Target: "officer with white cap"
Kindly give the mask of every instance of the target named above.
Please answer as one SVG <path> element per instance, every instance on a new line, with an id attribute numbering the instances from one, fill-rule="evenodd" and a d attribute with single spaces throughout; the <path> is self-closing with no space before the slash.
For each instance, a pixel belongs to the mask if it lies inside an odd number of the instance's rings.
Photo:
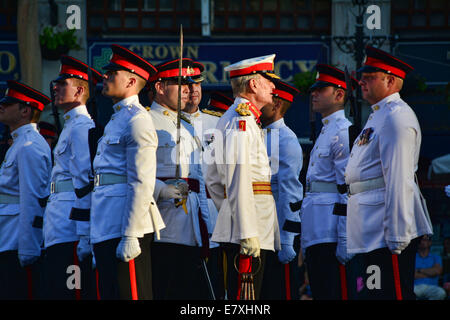
<path id="1" fill-rule="evenodd" d="M 353 145 L 345 174 L 345 180 L 349 187 L 349 197 L 347 211 L 348 253 L 355 254 L 363 261 L 362 275 L 364 284 L 368 275 L 367 271 L 370 266 L 377 265 L 380 271 L 380 287 L 375 289 L 367 287 L 360 291 L 359 298 L 376 299 L 416 299 L 413 289 L 415 257 L 420 236 L 432 234 L 432 227 L 425 202 L 420 192 L 415 175 L 418 165 L 421 140 L 421 130 L 415 114 L 409 105 L 402 100 L 399 94 L 406 74 L 412 71 L 413 67 L 384 51 L 367 46 L 365 63 L 361 70 L 360 84 L 363 98 L 371 104 L 372 111 L 365 126 Z"/>
<path id="2" fill-rule="evenodd" d="M 239 255 L 239 263 L 236 261 L 240 273 L 256 273 L 254 281 L 254 297 L 258 300 L 263 279 L 265 255 L 267 250 L 273 251 L 280 249 L 279 229 L 274 198 L 271 189 L 271 174 L 269 162 L 260 124 L 261 108 L 272 102 L 273 79 L 278 77 L 273 72 L 275 54 L 240 61 L 223 69 L 229 73 L 235 101 L 219 120 L 216 128 L 213 155 L 214 161 L 208 168 L 206 179 L 209 192 L 219 212 L 212 240 L 221 243 L 227 251 L 228 264 L 227 287 L 229 299 L 253 298 L 240 291 L 240 284 L 244 284 L 244 280 L 235 269 L 235 259 Z"/>

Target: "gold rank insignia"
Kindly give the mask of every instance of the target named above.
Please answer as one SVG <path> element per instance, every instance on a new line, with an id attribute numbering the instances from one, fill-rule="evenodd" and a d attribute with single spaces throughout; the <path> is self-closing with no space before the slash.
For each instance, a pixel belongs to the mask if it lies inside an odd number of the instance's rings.
<path id="1" fill-rule="evenodd" d="M 245 103 L 240 103 L 235 110 L 239 115 L 244 116 L 250 116 L 251 114 L 250 110 L 249 109 L 249 105 Z"/>
<path id="2" fill-rule="evenodd" d="M 148 106 L 145 107 L 146 111 L 150 111 L 151 108 Z"/>
<path id="3" fill-rule="evenodd" d="M 224 114 L 220 112 L 207 109 L 203 109 L 203 110 L 200 111 L 203 112 L 203 113 L 218 117 L 220 117 Z"/>
<path id="4" fill-rule="evenodd" d="M 186 73 L 188 76 L 195 73 L 194 69 L 191 67 L 187 67 L 186 69 Z"/>

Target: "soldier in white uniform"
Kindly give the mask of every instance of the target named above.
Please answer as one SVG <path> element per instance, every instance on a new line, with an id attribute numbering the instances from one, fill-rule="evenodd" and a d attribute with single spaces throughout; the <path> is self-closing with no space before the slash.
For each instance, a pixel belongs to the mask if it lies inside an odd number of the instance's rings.
<path id="1" fill-rule="evenodd" d="M 100 138 L 94 162 L 94 189 L 92 193 L 91 218 L 91 236 L 99 279 L 100 299 L 152 299 L 150 247 L 154 234 L 164 226 L 153 196 L 155 183 L 157 136 L 150 116 L 139 102 L 138 93 L 145 85 L 147 80 L 156 73 L 156 68 L 146 61 L 127 49 L 117 45 L 112 45 L 113 54 L 109 64 L 103 68 L 107 70 L 103 82 L 103 95 L 112 99 L 114 112 L 105 128 L 103 137 Z"/>
<path id="2" fill-rule="evenodd" d="M 347 88 L 344 72 L 331 66 L 319 64 L 315 67 L 317 71 L 317 79 L 310 89 L 312 97 L 312 111 L 321 113 L 323 126 L 319 136 L 312 149 L 306 177 L 306 194 L 302 204 L 301 213 L 302 228 L 301 243 L 302 250 L 305 254 L 306 263 L 313 299 L 320 300 L 338 300 L 347 298 L 346 281 L 340 277 L 345 274 L 342 264 L 347 263 L 345 225 L 345 205 L 347 200 L 344 173 L 349 154 L 349 140 L 348 129 L 351 124 L 344 114 L 344 108 Z M 352 84 L 356 87 L 357 83 L 354 78 Z"/>
<path id="3" fill-rule="evenodd" d="M 63 110 L 65 122 L 54 150 L 54 166 L 52 170 L 50 197 L 45 211 L 44 222 L 44 242 L 46 250 L 46 267 L 48 286 L 48 299 L 81 299 L 81 293 L 86 297 L 88 286 L 82 286 L 81 292 L 78 290 L 71 290 L 67 285 L 67 268 L 72 265 L 80 266 L 82 261 L 89 262 L 92 258 L 89 236 L 90 232 L 89 224 L 91 200 L 91 192 L 90 179 L 92 175 L 88 139 L 88 131 L 95 125 L 86 108 L 86 102 L 89 97 L 88 72 L 89 66 L 71 57 L 63 56 L 61 60 L 61 68 L 58 78 L 53 81 L 54 103 L 58 108 Z M 96 83 L 102 81 L 102 75 L 91 67 L 92 81 Z M 87 276 L 90 272 L 90 263 L 83 263 L 81 277 Z"/>
<path id="4" fill-rule="evenodd" d="M 230 98 L 223 94 L 218 92 L 213 92 L 210 96 L 207 107 L 200 110 L 198 106 L 201 100 L 202 95 L 201 86 L 201 81 L 203 81 L 203 75 L 190 77 L 195 81 L 189 84 L 190 93 L 188 102 L 186 103 L 186 107 L 182 112 L 184 117 L 194 128 L 194 132 L 201 140 L 202 147 L 201 164 L 203 176 L 205 177 L 207 173 L 207 166 L 213 160 L 211 156 L 212 144 L 214 137 L 214 133 L 218 120 L 234 101 Z M 207 263 L 208 270 L 212 285 L 214 289 L 216 299 L 220 300 L 225 298 L 225 294 L 223 268 L 223 253 L 218 243 L 210 240 L 209 245 L 209 255 Z M 206 195 L 208 199 L 208 205 L 210 225 L 211 226 L 210 233 L 212 233 L 217 218 L 218 212 L 206 187 Z"/>
<path id="5" fill-rule="evenodd" d="M 231 84 L 235 98 L 234 104 L 221 117 L 216 128 L 213 155 L 215 161 L 209 166 L 206 178 L 209 192 L 219 212 L 212 240 L 221 243 L 227 252 L 227 289 L 228 299 L 237 299 L 246 298 L 240 287 L 243 276 L 239 276 L 233 262 L 239 255 L 239 272 L 256 273 L 254 277 L 255 298 L 259 299 L 263 276 L 266 251 L 280 250 L 278 223 L 275 202 L 272 194 L 270 181 L 271 177 L 269 162 L 260 124 L 261 108 L 272 102 L 273 78 L 278 78 L 273 72 L 273 62 L 276 54 L 243 60 L 223 69 L 230 73 Z"/>
<path id="6" fill-rule="evenodd" d="M 5 96 L 0 102 L 0 122 L 9 127 L 13 141 L 0 168 L 0 300 L 11 299 L 30 299 L 43 297 L 43 292 L 39 289 L 42 272 L 39 260 L 41 253 L 43 239 L 42 228 L 44 209 L 49 192 L 49 188 L 51 168 L 51 153 L 49 145 L 39 133 L 36 124 L 45 105 L 51 102 L 48 97 L 30 87 L 15 81 L 7 81 L 8 89 Z"/>
<path id="7" fill-rule="evenodd" d="M 406 74 L 414 68 L 383 51 L 367 46 L 365 64 L 361 70 L 362 74 L 360 82 L 363 98 L 369 102 L 373 111 L 359 137 L 354 141 L 346 171 L 346 182 L 349 186 L 349 197 L 347 211 L 348 252 L 359 256 L 364 261 L 361 273 L 366 285 L 367 268 L 374 265 L 379 267 L 381 272 L 380 288 L 366 288 L 360 292 L 359 298 L 378 299 L 415 299 L 413 288 L 415 256 L 419 239 L 422 235 L 432 234 L 432 228 L 425 203 L 415 179 L 421 142 L 421 130 L 414 112 L 400 97 L 399 92 Z"/>
<path id="8" fill-rule="evenodd" d="M 280 80 L 275 82 L 273 93 L 273 103 L 262 108 L 261 122 L 266 134 L 266 144 L 272 172 L 271 186 L 276 204 L 280 232 L 281 250 L 276 252 L 267 252 L 265 271 L 268 276 L 264 282 L 262 292 L 262 299 L 298 300 L 298 290 L 300 286 L 297 280 L 297 253 L 299 249 L 299 238 L 301 227 L 299 209 L 292 211 L 290 203 L 297 203 L 303 199 L 303 187 L 299 180 L 303 159 L 302 150 L 296 134 L 285 124 L 284 117 L 299 90 Z"/>
<path id="9" fill-rule="evenodd" d="M 200 164 L 201 142 L 194 132 L 194 128 L 184 120 L 180 120 L 179 170 L 177 178 L 177 119 L 179 58 L 157 65 L 158 73 L 154 78 L 155 96 L 150 111 L 158 136 L 157 163 L 157 187 L 155 191 L 155 197 L 166 227 L 152 245 L 152 260 L 153 266 L 155 299 L 209 299 L 208 288 L 201 260 L 207 258 L 209 246 L 209 235 L 212 231 L 209 225 L 209 215 L 204 183 Z M 187 84 L 194 81 L 189 77 L 199 75 L 204 66 L 185 57 L 182 62 L 181 108 L 183 110 L 189 98 L 189 88 Z"/>

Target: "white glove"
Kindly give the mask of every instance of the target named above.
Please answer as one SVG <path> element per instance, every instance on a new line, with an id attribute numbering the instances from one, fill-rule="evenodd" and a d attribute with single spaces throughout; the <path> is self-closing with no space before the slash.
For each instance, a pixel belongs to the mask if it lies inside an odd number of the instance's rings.
<path id="1" fill-rule="evenodd" d="M 162 188 L 159 195 L 159 199 L 165 200 L 170 199 L 182 199 L 187 197 L 188 192 L 189 188 L 187 183 L 183 180 L 178 180 L 172 179 L 166 181 L 165 184 L 164 188 Z"/>
<path id="2" fill-rule="evenodd" d="M 286 264 L 290 262 L 295 258 L 296 254 L 296 253 L 292 245 L 285 244 L 281 244 L 281 249 L 278 253 L 278 258 L 279 260 L 282 264 Z"/>
<path id="3" fill-rule="evenodd" d="M 397 254 L 397 255 L 401 254 L 401 250 L 402 251 L 408 246 L 410 242 L 402 242 L 390 241 L 386 241 L 389 249 L 390 250 L 392 254 Z"/>
<path id="4" fill-rule="evenodd" d="M 82 261 L 91 254 L 92 250 L 90 242 L 89 236 L 80 236 L 80 238 L 79 242 L 77 246 L 77 255 L 80 262 Z"/>
<path id="5" fill-rule="evenodd" d="M 141 250 L 138 239 L 136 237 L 132 237 L 124 236 L 121 240 L 117 247 L 116 252 L 116 257 L 125 262 L 127 262 L 135 258 L 140 255 L 141 251 Z"/>
<path id="6" fill-rule="evenodd" d="M 251 256 L 255 258 L 259 257 L 260 255 L 260 246 L 259 239 L 258 237 L 254 237 L 252 238 L 248 238 L 240 240 L 240 246 L 241 246 L 240 250 L 240 254 L 245 255 Z"/>
<path id="7" fill-rule="evenodd" d="M 38 260 L 39 256 L 28 255 L 20 254 L 18 256 L 20 264 L 23 267 L 25 267 L 32 264 Z"/>
<path id="8" fill-rule="evenodd" d="M 447 197 L 450 197 L 450 185 L 449 185 L 445 187 L 445 190 Z"/>
<path id="9" fill-rule="evenodd" d="M 336 257 L 339 262 L 344 265 L 355 255 L 353 254 L 349 254 L 347 251 L 346 243 L 346 239 L 344 238 L 339 238 L 337 243 L 336 252 Z"/>

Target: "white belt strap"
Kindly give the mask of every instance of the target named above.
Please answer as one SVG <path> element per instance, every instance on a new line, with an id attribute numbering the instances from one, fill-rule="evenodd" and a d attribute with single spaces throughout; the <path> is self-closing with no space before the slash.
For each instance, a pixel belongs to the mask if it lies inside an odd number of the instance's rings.
<path id="1" fill-rule="evenodd" d="M 349 194 L 352 195 L 359 193 L 373 190 L 385 187 L 384 177 L 379 177 L 377 178 L 371 179 L 363 181 L 351 183 L 349 186 Z"/>
<path id="2" fill-rule="evenodd" d="M 64 192 L 69 192 L 74 191 L 72 180 L 63 180 L 61 181 L 51 182 L 51 191 L 50 189 L 51 194 L 55 193 Z"/>
<path id="3" fill-rule="evenodd" d="M 0 204 L 18 204 L 20 203 L 19 198 L 20 200 L 19 196 L 16 196 L 4 194 L 0 194 Z"/>
<path id="4" fill-rule="evenodd" d="M 127 176 L 114 174 L 110 173 L 105 173 L 103 174 L 99 174 L 95 175 L 94 180 L 94 186 L 98 186 L 116 184 L 120 184 L 127 183 Z"/>
<path id="5" fill-rule="evenodd" d="M 307 182 L 306 185 L 306 192 L 315 193 L 321 193 L 319 192 L 326 193 L 339 193 L 337 187 L 335 183 L 316 181 L 312 181 L 314 182 Z"/>

